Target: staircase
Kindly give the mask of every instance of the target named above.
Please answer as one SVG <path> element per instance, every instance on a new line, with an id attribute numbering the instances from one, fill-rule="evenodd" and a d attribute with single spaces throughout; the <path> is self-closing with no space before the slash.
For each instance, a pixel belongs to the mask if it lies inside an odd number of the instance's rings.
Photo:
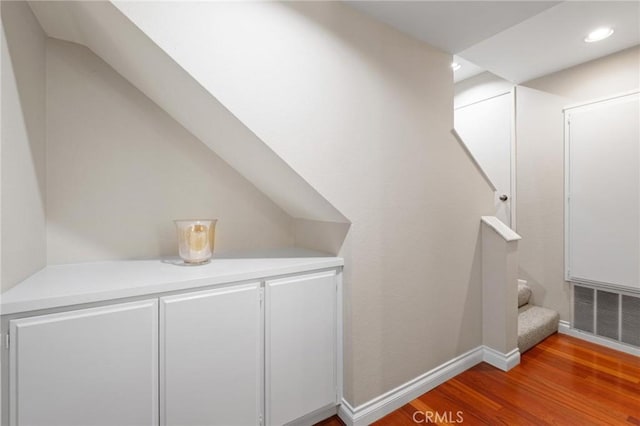
<path id="1" fill-rule="evenodd" d="M 531 288 L 524 282 L 518 279 L 518 348 L 521 354 L 530 349 L 550 335 L 558 331 L 559 319 L 559 314 L 555 311 L 534 305 L 530 303 L 532 292 Z"/>

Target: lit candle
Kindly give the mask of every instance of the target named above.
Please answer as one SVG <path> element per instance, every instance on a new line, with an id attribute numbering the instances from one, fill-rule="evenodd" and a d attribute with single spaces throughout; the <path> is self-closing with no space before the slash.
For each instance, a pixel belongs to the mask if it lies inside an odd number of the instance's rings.
<path id="1" fill-rule="evenodd" d="M 209 259 L 211 256 L 211 250 L 209 244 L 209 236 L 208 227 L 202 224 L 195 224 L 188 228 L 188 237 L 187 239 L 189 247 L 189 257 L 195 262 Z"/>

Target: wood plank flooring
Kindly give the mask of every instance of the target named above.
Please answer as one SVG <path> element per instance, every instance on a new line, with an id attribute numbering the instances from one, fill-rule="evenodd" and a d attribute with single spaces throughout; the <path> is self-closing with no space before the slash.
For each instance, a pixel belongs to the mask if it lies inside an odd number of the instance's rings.
<path id="1" fill-rule="evenodd" d="M 581 425 L 633 425 L 640 426 L 640 358 L 564 335 L 555 334 L 522 356 L 520 365 L 505 373 L 483 362 L 430 391 L 376 422 L 374 426 L 397 426 L 423 424 L 506 425 Z M 318 424 L 324 426 L 339 426 L 344 424 L 335 416 Z"/>

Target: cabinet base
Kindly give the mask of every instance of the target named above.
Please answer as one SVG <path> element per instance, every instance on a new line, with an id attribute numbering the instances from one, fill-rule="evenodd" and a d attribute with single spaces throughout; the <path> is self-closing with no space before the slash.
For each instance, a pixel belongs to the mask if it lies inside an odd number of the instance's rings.
<path id="1" fill-rule="evenodd" d="M 319 422 L 335 415 L 338 413 L 338 409 L 337 405 L 329 405 L 306 415 L 287 424 L 286 426 L 310 426 L 314 425 Z"/>

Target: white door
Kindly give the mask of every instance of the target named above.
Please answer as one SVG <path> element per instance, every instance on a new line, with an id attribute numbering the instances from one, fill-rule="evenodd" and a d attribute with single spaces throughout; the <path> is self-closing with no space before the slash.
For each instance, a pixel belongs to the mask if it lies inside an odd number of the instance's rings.
<path id="1" fill-rule="evenodd" d="M 266 409 L 268 426 L 283 425 L 313 411 L 337 404 L 337 378 L 336 374 L 337 348 L 336 310 L 337 302 L 337 283 L 335 271 L 331 271 L 266 282 Z"/>
<path id="2" fill-rule="evenodd" d="M 10 424 L 35 426 L 158 425 L 158 309 L 156 299 L 33 317 L 10 321 L 11 346 L 10 351 Z"/>
<path id="3" fill-rule="evenodd" d="M 635 94 L 573 108 L 566 110 L 566 191 L 567 199 L 566 210 L 567 278 L 572 281 L 593 282 L 640 288 L 640 96 Z"/>
<path id="4" fill-rule="evenodd" d="M 162 298 L 160 307 L 161 414 L 161 424 L 171 426 L 205 425 L 244 426 L 258 424 L 261 411 L 261 332 L 260 286 L 257 282 L 247 285 L 197 292 Z"/>
<path id="5" fill-rule="evenodd" d="M 513 110 L 513 94 L 509 92 L 487 99 L 456 108 L 454 113 L 455 129 L 496 188 L 495 201 L 495 215 L 508 226 L 513 227 L 511 222 L 512 216 L 512 132 Z"/>

